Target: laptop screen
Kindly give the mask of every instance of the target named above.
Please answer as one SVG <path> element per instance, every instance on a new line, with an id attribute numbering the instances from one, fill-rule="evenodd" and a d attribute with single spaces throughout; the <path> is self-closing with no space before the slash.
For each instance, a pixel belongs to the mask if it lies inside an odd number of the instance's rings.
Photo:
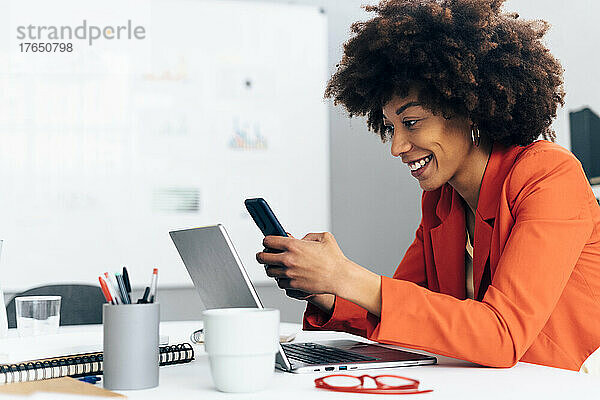
<path id="1" fill-rule="evenodd" d="M 171 237 L 178 251 L 200 297 L 203 309 L 246 307 L 253 307 L 264 308 L 254 287 L 223 225 L 218 225 L 169 232 Z M 292 368 L 280 345 L 277 361 L 285 370 Z"/>

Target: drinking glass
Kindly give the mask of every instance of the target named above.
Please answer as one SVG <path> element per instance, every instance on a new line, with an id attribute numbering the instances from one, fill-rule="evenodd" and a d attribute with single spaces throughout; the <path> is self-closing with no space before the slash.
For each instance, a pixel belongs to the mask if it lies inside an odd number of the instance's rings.
<path id="1" fill-rule="evenodd" d="M 57 333 L 60 320 L 60 316 L 61 296 L 24 296 L 15 298 L 17 329 L 20 337 L 53 334 Z"/>

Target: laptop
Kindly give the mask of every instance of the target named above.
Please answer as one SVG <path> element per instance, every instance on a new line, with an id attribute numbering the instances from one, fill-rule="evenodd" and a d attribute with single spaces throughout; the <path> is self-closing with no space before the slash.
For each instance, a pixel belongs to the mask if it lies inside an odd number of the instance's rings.
<path id="1" fill-rule="evenodd" d="M 170 232 L 171 237 L 189 273 L 201 300 L 203 309 L 243 307 L 251 307 L 264 308 L 223 224 L 211 226 Z M 302 343 L 284 343 L 279 345 L 279 351 L 276 358 L 276 367 L 282 370 L 295 373 L 345 371 L 365 369 L 435 364 L 438 360 L 434 357 L 351 340 L 329 340 L 325 341 Z"/>

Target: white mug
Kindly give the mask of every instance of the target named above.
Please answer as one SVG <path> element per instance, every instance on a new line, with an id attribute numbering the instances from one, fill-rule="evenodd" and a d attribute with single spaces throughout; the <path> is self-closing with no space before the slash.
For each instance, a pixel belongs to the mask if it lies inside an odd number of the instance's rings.
<path id="1" fill-rule="evenodd" d="M 266 388 L 272 379 L 275 365 L 275 356 L 278 350 L 280 313 L 278 309 L 242 308 L 229 308 L 207 310 L 203 312 L 205 349 L 208 354 L 212 377 L 217 389 L 224 392 L 255 392 Z"/>

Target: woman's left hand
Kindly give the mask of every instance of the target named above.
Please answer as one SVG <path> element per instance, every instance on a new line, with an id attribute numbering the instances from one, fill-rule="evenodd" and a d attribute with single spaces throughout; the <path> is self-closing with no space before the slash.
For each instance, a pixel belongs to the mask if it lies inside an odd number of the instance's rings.
<path id="1" fill-rule="evenodd" d="M 301 240 L 290 237 L 268 236 L 264 238 L 263 245 L 267 248 L 280 250 L 280 253 L 259 252 L 256 256 L 257 262 L 267 265 L 266 270 L 268 276 L 276 278 L 281 289 L 294 289 L 315 294 L 327 293 L 338 294 L 339 286 L 344 284 L 344 277 L 348 271 L 356 265 L 347 259 L 339 247 L 333 235 L 328 232 L 323 233 L 309 233 Z"/>

